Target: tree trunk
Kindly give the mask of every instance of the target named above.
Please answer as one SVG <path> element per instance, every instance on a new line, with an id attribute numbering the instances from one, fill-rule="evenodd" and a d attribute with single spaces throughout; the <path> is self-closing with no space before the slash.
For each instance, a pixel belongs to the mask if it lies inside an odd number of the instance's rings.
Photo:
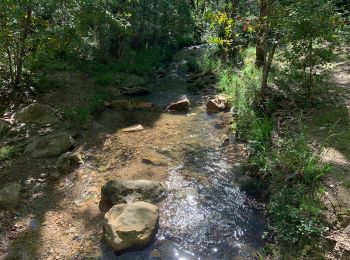
<path id="1" fill-rule="evenodd" d="M 278 43 L 279 38 L 279 34 L 276 34 L 276 36 L 270 52 L 268 56 L 267 60 L 264 65 L 263 72 L 262 87 L 261 92 L 264 93 L 267 87 L 269 73 L 271 68 L 272 63 Z"/>
<path id="2" fill-rule="evenodd" d="M 18 87 L 20 83 L 22 76 L 23 64 L 25 57 L 26 48 L 26 44 L 30 28 L 32 17 L 32 11 L 31 4 L 28 3 L 26 11 L 26 15 L 24 20 L 23 21 L 23 27 L 22 36 L 20 42 L 20 48 L 16 65 L 16 74 L 14 84 Z"/>
<path id="3" fill-rule="evenodd" d="M 9 70 L 10 74 L 11 84 L 14 84 L 15 81 L 14 76 L 13 66 L 12 55 L 10 50 L 8 46 L 6 49 L 7 57 L 8 55 Z"/>
<path id="4" fill-rule="evenodd" d="M 239 0 L 233 0 L 232 4 L 233 6 L 233 16 L 234 18 L 237 17 L 237 16 L 239 12 Z"/>
<path id="5" fill-rule="evenodd" d="M 106 63 L 107 61 L 107 57 L 105 48 L 104 37 L 102 26 L 97 26 L 97 34 L 99 46 L 100 58 L 103 63 Z"/>
<path id="6" fill-rule="evenodd" d="M 267 23 L 268 11 L 269 7 L 268 0 L 261 0 L 260 8 L 259 23 L 259 28 L 257 36 L 256 49 L 256 61 L 255 63 L 258 68 L 262 67 L 264 65 L 265 57 L 265 37 L 267 37 Z"/>

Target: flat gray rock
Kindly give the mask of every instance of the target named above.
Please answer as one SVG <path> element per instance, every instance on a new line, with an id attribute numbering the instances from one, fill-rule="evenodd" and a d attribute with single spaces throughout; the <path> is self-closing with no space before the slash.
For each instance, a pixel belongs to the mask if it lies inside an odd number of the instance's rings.
<path id="1" fill-rule="evenodd" d="M 63 132 L 63 133 L 54 134 L 46 136 L 39 137 L 27 145 L 25 149 L 25 153 L 31 154 L 34 158 L 38 158 L 53 157 L 58 156 L 70 150 L 74 146 L 74 141 L 72 137 L 67 133 Z"/>

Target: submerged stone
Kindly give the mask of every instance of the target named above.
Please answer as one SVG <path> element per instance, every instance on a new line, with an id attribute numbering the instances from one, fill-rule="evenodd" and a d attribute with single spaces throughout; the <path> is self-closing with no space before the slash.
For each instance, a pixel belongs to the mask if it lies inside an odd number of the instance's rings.
<path id="1" fill-rule="evenodd" d="M 127 96 L 140 96 L 149 94 L 151 92 L 147 89 L 142 87 L 124 87 L 122 88 L 121 89 L 121 94 Z"/>
<path id="2" fill-rule="evenodd" d="M 115 110 L 126 110 L 130 109 L 130 104 L 129 100 L 113 100 L 115 101 L 111 101 L 109 104 L 110 107 Z"/>

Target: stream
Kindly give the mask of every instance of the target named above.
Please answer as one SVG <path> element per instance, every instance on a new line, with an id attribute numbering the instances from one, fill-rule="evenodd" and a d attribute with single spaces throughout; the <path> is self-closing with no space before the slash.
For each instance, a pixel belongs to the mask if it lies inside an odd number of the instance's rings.
<path id="1" fill-rule="evenodd" d="M 154 150 L 161 156 L 166 159 L 169 164 L 161 178 L 167 185 L 170 192 L 165 199 L 159 203 L 160 209 L 159 229 L 152 243 L 144 250 L 125 253 L 117 256 L 104 244 L 102 259 L 175 259 L 182 260 L 189 259 L 255 259 L 258 251 L 262 249 L 263 245 L 262 235 L 266 225 L 263 213 L 263 204 L 242 188 L 240 179 L 242 176 L 239 150 L 234 144 L 234 138 L 229 133 L 227 121 L 232 119 L 230 113 L 222 113 L 215 115 L 208 114 L 205 109 L 203 97 L 188 92 L 186 64 L 182 57 L 188 55 L 185 50 L 176 57 L 174 62 L 169 67 L 167 75 L 148 86 L 152 91 L 150 95 L 144 96 L 139 100 L 152 102 L 158 107 L 163 107 L 185 93 L 192 102 L 191 110 L 187 113 L 168 113 L 161 111 L 135 111 L 122 113 L 106 110 L 96 116 L 96 121 L 113 132 L 116 125 L 126 127 L 136 124 L 141 124 L 151 129 L 153 139 L 147 140 L 142 144 L 136 141 L 133 145 L 141 147 L 141 156 L 147 153 L 147 149 Z M 222 145 L 222 140 L 228 134 L 231 145 Z M 146 170 L 130 164 L 130 171 L 141 171 Z M 136 138 L 130 134 L 127 138 Z M 158 173 L 153 172 L 151 178 Z M 117 140 L 123 140 L 123 136 Z"/>

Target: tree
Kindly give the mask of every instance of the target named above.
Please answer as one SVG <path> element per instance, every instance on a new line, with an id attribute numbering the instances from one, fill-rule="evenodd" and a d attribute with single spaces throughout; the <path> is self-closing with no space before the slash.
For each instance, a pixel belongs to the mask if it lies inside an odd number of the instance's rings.
<path id="1" fill-rule="evenodd" d="M 260 0 L 260 10 L 259 17 L 258 30 L 256 42 L 256 66 L 260 68 L 264 65 L 265 61 L 265 55 L 268 33 L 268 18 L 270 5 L 269 0 Z"/>
<path id="2" fill-rule="evenodd" d="M 336 28 L 339 23 L 335 9 L 334 2 L 329 0 L 261 0 L 260 5 L 260 11 L 256 49 L 256 66 L 262 68 L 263 75 L 261 92 L 264 93 L 267 87 L 268 79 L 271 67 L 278 44 L 281 42 L 289 50 L 284 53 L 290 69 L 296 72 L 300 71 L 303 84 L 309 101 L 312 98 L 315 84 L 314 79 L 316 65 L 321 65 L 328 61 L 331 56 L 331 48 L 336 38 Z"/>
<path id="3" fill-rule="evenodd" d="M 0 26 L 1 30 L 0 35 L 0 50 L 3 56 L 7 58 L 8 72 L 10 80 L 9 79 L 9 84 L 18 88 L 22 77 L 23 71 L 23 67 L 27 54 L 29 41 L 29 37 L 32 32 L 33 15 L 33 8 L 34 4 L 32 0 L 22 0 L 18 1 L 8 0 L 4 0 L 0 8 Z"/>

